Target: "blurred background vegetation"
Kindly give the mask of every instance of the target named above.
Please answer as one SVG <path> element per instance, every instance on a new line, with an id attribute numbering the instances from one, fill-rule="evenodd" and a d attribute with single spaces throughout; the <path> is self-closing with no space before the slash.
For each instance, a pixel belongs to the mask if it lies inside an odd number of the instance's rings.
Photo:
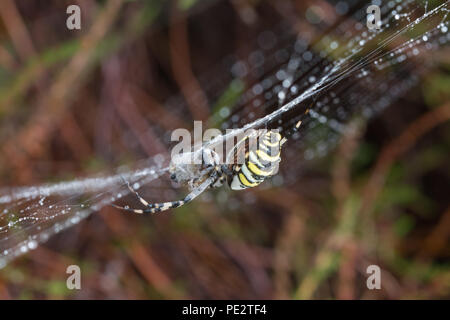
<path id="1" fill-rule="evenodd" d="M 281 166 L 285 173 L 294 177 L 295 182 L 237 192 L 215 190 L 184 207 L 156 216 L 135 216 L 107 207 L 0 270 L 0 299 L 183 299 L 417 299 L 450 298 L 449 238 L 450 234 L 450 124 L 450 70 L 449 49 L 444 47 L 431 53 L 435 65 L 420 77 L 419 84 L 368 123 L 349 123 L 336 148 L 325 157 L 310 161 L 306 173 L 297 176 L 298 157 L 283 159 Z M 247 0 L 213 1 L 179 0 L 126 1 L 122 0 L 36 1 L 0 0 L 0 182 L 3 187 L 32 185 L 87 176 L 168 151 L 171 129 L 192 127 L 192 120 L 210 120 L 210 124 L 221 123 L 216 113 L 243 91 L 247 84 L 239 80 L 228 80 L 217 65 L 231 54 L 244 56 L 261 30 L 270 29 L 286 18 L 285 6 L 295 9 L 289 12 L 303 22 L 305 13 L 313 3 L 329 15 L 330 3 L 323 1 L 257 1 Z M 66 288 L 66 266 L 77 263 L 82 269 L 82 290 L 71 291 Z M 82 11 L 82 30 L 66 30 L 66 9 L 69 4 L 79 4 Z M 368 290 L 366 268 L 372 264 L 380 266 L 382 273 L 382 290 Z M 163 103 L 179 92 L 185 103 L 182 108 L 172 109 Z M 155 188 L 149 193 L 151 201 L 161 201 L 162 192 Z M 167 200 L 182 198 L 183 192 L 171 192 Z M 205 83 L 213 87 L 204 93 Z"/>

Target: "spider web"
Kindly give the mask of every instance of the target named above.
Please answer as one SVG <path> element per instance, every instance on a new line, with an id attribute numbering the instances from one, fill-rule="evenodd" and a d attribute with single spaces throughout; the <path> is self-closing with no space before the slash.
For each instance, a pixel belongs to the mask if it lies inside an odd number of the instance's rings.
<path id="1" fill-rule="evenodd" d="M 299 22 L 293 16 L 289 24 L 284 21 L 260 33 L 253 44 L 256 48 L 245 59 L 230 55 L 198 79 L 210 102 L 215 101 L 207 126 L 234 130 L 203 144 L 203 148 L 210 148 L 251 128 L 268 127 L 278 128 L 289 137 L 288 146 L 284 148 L 283 158 L 297 165 L 289 167 L 289 174 L 281 173 L 264 186 L 294 183 L 315 159 L 325 156 L 332 150 L 349 121 L 355 118 L 368 119 L 378 114 L 416 85 L 430 65 L 429 54 L 449 44 L 449 0 L 431 8 L 427 1 L 420 5 L 413 1 L 389 1 L 380 6 L 383 18 L 380 30 L 368 30 L 365 26 L 367 4 L 359 1 L 337 2 L 330 1 L 336 12 L 335 22 L 326 30 L 312 31 L 306 35 L 291 27 Z M 55 234 L 74 225 L 101 208 L 125 197 L 129 193 L 121 177 L 131 183 L 134 189 L 156 185 L 167 176 L 168 160 L 160 155 L 132 168 L 120 168 L 115 173 L 53 184 L 0 190 L 0 268 L 13 259 L 35 248 Z M 168 100 L 164 106 L 176 114 L 183 114 L 187 104 L 180 94 Z M 293 133 L 292 128 L 298 120 L 302 120 L 300 131 Z M 309 114 L 304 111 L 310 107 Z"/>

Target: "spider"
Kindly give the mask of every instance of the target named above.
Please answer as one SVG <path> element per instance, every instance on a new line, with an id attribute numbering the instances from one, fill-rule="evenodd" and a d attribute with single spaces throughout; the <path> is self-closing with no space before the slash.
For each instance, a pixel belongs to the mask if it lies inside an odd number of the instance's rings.
<path id="1" fill-rule="evenodd" d="M 181 158 L 172 160 L 171 170 L 171 179 L 176 182 L 181 182 L 188 183 L 192 190 L 183 200 L 150 204 L 132 188 L 129 182 L 125 181 L 130 191 L 135 194 L 138 199 L 146 208 L 144 209 L 135 209 L 113 205 L 114 207 L 139 214 L 160 212 L 173 208 L 179 207 L 193 200 L 208 188 L 213 187 L 221 187 L 226 181 L 232 190 L 240 190 L 255 187 L 271 176 L 275 173 L 276 164 L 281 160 L 280 155 L 282 146 L 287 140 L 274 130 L 269 130 L 258 136 L 255 150 L 249 148 L 250 142 L 250 137 L 246 136 L 238 142 L 231 152 L 227 155 L 227 159 L 233 157 L 235 161 L 231 164 L 220 164 L 218 154 L 214 151 L 208 148 L 201 149 L 201 165 L 188 165 L 182 164 Z M 236 158 L 240 151 L 244 151 L 244 158 L 241 164 L 236 163 Z M 301 120 L 295 126 L 295 131 L 300 126 Z M 191 156 L 191 152 L 184 155 Z"/>

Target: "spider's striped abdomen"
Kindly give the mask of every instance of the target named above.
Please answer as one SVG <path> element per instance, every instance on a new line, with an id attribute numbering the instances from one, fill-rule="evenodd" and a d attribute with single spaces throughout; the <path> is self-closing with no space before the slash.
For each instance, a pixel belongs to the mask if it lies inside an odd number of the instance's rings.
<path id="1" fill-rule="evenodd" d="M 256 150 L 247 150 L 245 154 L 245 160 L 242 166 L 235 165 L 234 174 L 230 182 L 231 189 L 238 190 L 249 188 L 257 186 L 267 178 L 273 175 L 280 159 L 280 153 L 282 142 L 282 138 L 280 134 L 274 131 L 269 131 L 258 138 L 258 142 Z"/>

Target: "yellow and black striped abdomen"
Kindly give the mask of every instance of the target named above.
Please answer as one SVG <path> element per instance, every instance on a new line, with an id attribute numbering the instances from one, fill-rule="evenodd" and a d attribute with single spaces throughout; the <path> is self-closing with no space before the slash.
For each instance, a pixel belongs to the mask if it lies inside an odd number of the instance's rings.
<path id="1" fill-rule="evenodd" d="M 248 150 L 245 155 L 245 160 L 242 166 L 234 165 L 234 174 L 230 183 L 231 190 L 239 190 L 257 186 L 267 178 L 273 175 L 278 163 L 280 160 L 280 154 L 282 141 L 282 137 L 279 133 L 272 131 L 268 131 L 258 139 L 256 150 Z"/>

